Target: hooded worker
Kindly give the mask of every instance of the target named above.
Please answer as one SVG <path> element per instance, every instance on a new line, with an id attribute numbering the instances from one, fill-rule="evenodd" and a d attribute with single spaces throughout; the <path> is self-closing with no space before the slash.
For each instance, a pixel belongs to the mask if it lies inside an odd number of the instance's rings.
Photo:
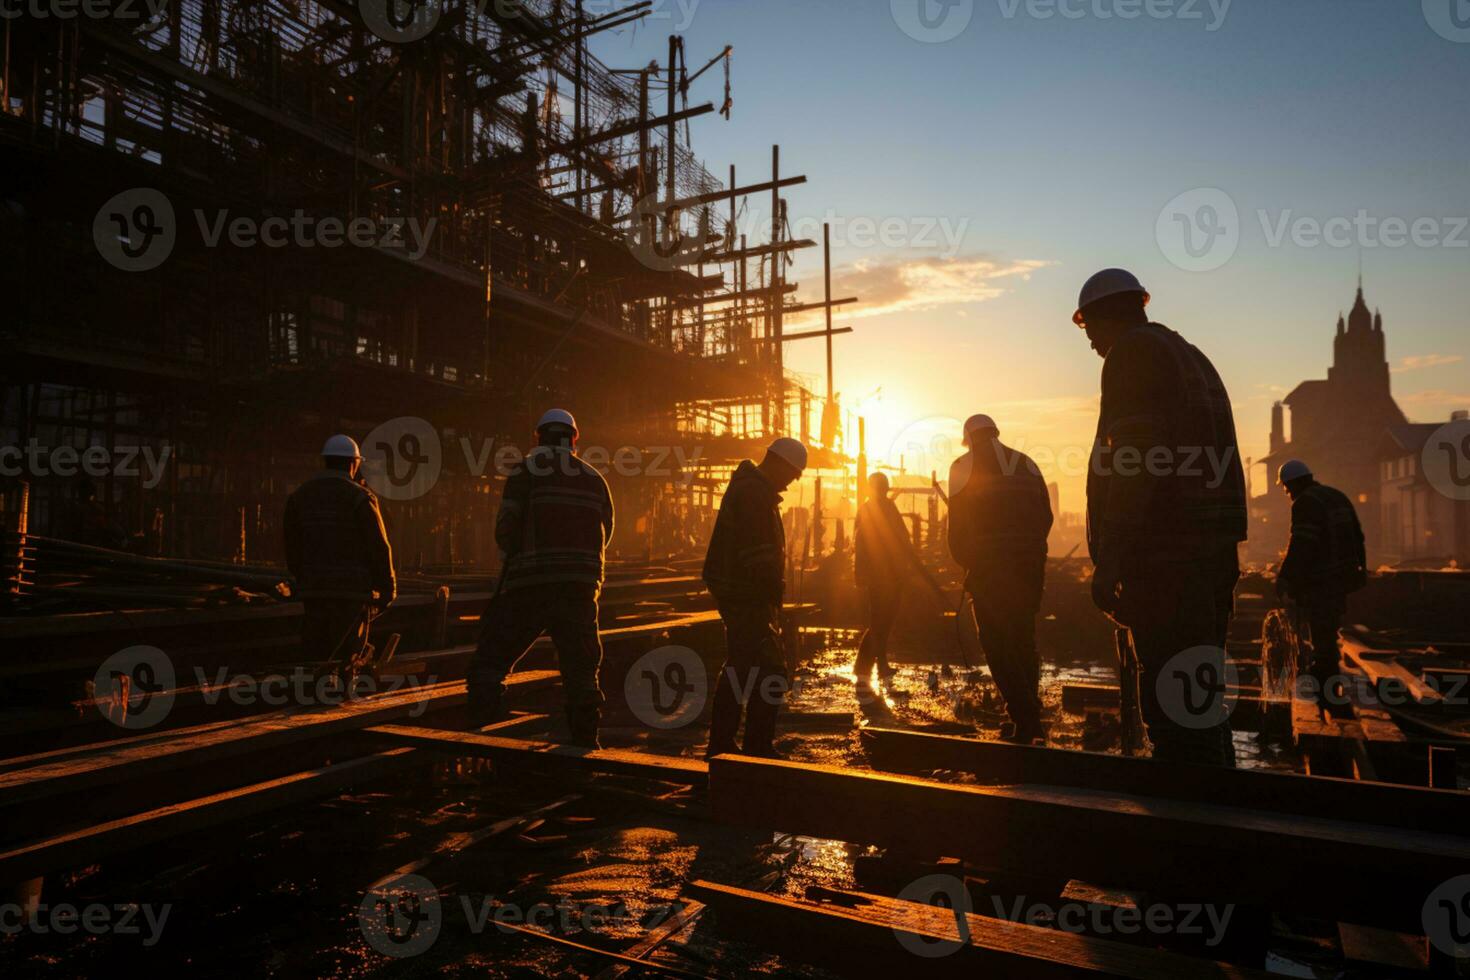
<path id="1" fill-rule="evenodd" d="M 1002 444 L 996 423 L 987 415 L 974 415 L 965 424 L 964 441 L 969 451 L 952 464 L 949 475 L 949 545 L 952 557 L 966 571 L 965 588 L 971 597 L 975 624 L 992 676 L 1005 702 L 1010 721 L 1001 734 L 1008 740 L 1027 743 L 1046 740 L 1039 696 L 1039 660 L 1035 638 L 1035 623 L 1043 594 L 1048 537 L 1053 521 L 1048 490 L 1038 467 L 1026 454 Z"/>
<path id="2" fill-rule="evenodd" d="M 773 440 L 759 464 L 744 459 L 734 472 L 721 501 L 703 569 L 703 578 L 716 603 L 726 632 L 726 660 L 720 672 L 713 701 L 707 756 L 737 751 L 736 735 L 745 714 L 743 749 L 747 755 L 778 757 L 773 745 L 777 715 L 790 686 L 781 641 L 781 618 L 785 581 L 785 534 L 779 509 L 782 492 L 800 476 L 807 463 L 807 449 L 797 440 L 784 437 Z"/>
<path id="3" fill-rule="evenodd" d="M 1290 544 L 1277 576 L 1277 589 L 1282 598 L 1295 601 L 1307 626 L 1309 670 L 1324 692 L 1339 674 L 1338 632 L 1346 609 L 1346 596 L 1366 585 L 1366 560 L 1364 536 L 1352 501 L 1341 492 L 1317 481 L 1307 464 L 1299 460 L 1287 460 L 1279 469 L 1277 483 L 1292 498 Z"/>
<path id="4" fill-rule="evenodd" d="M 507 477 L 494 533 L 503 557 L 502 580 L 483 617 L 481 635 L 466 678 L 472 726 L 482 727 L 504 717 L 505 679 L 535 641 L 548 631 L 556 648 L 572 744 L 596 749 L 603 697 L 598 680 L 602 651 L 598 629 L 598 601 L 605 570 L 605 549 L 614 529 L 614 508 L 607 483 L 599 472 L 574 452 L 579 433 L 574 417 L 564 409 L 550 409 L 540 418 L 536 430 L 537 445 Z"/>
<path id="5" fill-rule="evenodd" d="M 1197 677 L 1224 677 L 1225 645 L 1239 571 L 1237 545 L 1247 537 L 1244 480 L 1229 397 L 1217 371 L 1205 355 L 1175 331 L 1151 321 L 1144 310 L 1151 298 L 1137 278 L 1124 269 L 1106 269 L 1086 280 L 1072 321 L 1086 332 L 1093 348 L 1103 360 L 1100 412 L 1087 486 L 1088 544 L 1095 567 L 1092 589 L 1095 605 L 1131 633 L 1139 661 L 1140 705 L 1156 759 L 1233 766 L 1234 754 L 1222 685 L 1212 683 L 1208 692 L 1184 692 L 1197 703 L 1203 693 L 1218 721 L 1200 727 L 1198 719 L 1176 720 L 1160 701 L 1160 680 L 1170 659 L 1186 652 L 1207 662 L 1195 665 Z"/>
<path id="6" fill-rule="evenodd" d="M 883 472 L 875 472 L 868 477 L 869 498 L 857 512 L 854 535 L 854 580 L 863 595 L 867 621 L 854 667 L 857 686 L 868 687 L 873 667 L 877 667 L 880 677 L 886 679 L 896 672 L 887 659 L 888 640 L 896 621 L 907 579 L 914 571 L 918 561 L 903 517 L 889 496 L 889 479 Z"/>
<path id="7" fill-rule="evenodd" d="M 357 478 L 363 460 L 357 442 L 342 434 L 330 436 L 322 449 L 323 469 L 305 481 L 287 499 L 283 519 L 287 564 L 295 580 L 294 594 L 303 600 L 302 647 L 307 658 L 324 663 L 339 663 L 348 676 L 358 668 L 366 646 L 372 615 L 387 608 L 397 596 L 391 549 L 375 494 Z"/>

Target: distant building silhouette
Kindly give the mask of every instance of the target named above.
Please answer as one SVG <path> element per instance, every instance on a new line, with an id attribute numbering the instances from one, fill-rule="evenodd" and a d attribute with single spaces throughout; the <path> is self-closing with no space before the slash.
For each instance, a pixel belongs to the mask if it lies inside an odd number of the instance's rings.
<path id="1" fill-rule="evenodd" d="M 1333 347 L 1333 361 L 1325 380 L 1305 380 L 1272 409 L 1269 454 L 1263 459 L 1273 491 L 1252 503 L 1252 555 L 1269 560 L 1286 547 L 1289 528 L 1289 507 L 1285 496 L 1274 487 L 1275 470 L 1285 459 L 1298 458 L 1307 463 L 1321 482 L 1334 486 L 1354 500 L 1367 543 L 1370 565 L 1381 559 L 1381 455 L 1385 430 L 1408 423 L 1392 395 L 1381 312 L 1369 313 L 1360 280 L 1355 301 L 1346 319 L 1339 315 Z M 1289 440 L 1283 403 L 1290 416 Z"/>
<path id="2" fill-rule="evenodd" d="M 1422 470 L 1426 442 L 1445 422 L 1400 425 L 1389 428 L 1380 438 L 1382 521 L 1381 553 L 1383 561 L 1390 564 L 1407 564 L 1430 568 L 1445 567 L 1452 562 L 1461 568 L 1470 567 L 1470 501 L 1452 498 L 1430 483 Z M 1470 413 L 1459 411 L 1452 413 L 1451 421 L 1465 420 Z"/>

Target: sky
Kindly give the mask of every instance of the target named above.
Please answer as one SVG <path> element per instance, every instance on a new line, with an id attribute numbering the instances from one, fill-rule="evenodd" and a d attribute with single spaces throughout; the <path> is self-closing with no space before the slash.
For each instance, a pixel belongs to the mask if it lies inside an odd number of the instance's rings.
<path id="1" fill-rule="evenodd" d="M 654 14 L 637 27 L 599 36 L 592 50 L 614 68 L 665 60 L 668 33 L 683 33 L 691 68 L 733 44 L 733 118 L 709 114 L 690 123 L 696 152 L 722 180 L 733 162 L 742 184 L 768 177 L 772 143 L 780 143 L 783 174 L 805 174 L 809 181 L 786 192 L 796 234 L 820 240 L 823 220 L 833 225 L 834 295 L 862 298 L 834 318 L 855 332 L 835 338 L 835 384 L 845 406 L 867 417 L 869 455 L 944 474 L 962 418 L 979 411 L 996 417 L 1003 441 L 1032 454 L 1060 487 L 1064 512 L 1083 508 L 1083 454 L 1093 439 L 1101 362 L 1070 319 L 1081 283 L 1096 270 L 1117 265 L 1135 272 L 1152 294 L 1151 316 L 1182 333 L 1214 360 L 1232 396 L 1243 456 L 1265 453 L 1271 404 L 1304 379 L 1325 377 L 1337 315 L 1351 307 L 1361 262 L 1367 303 L 1383 312 L 1395 396 L 1412 421 L 1441 421 L 1470 402 L 1470 130 L 1462 116 L 1470 80 L 1470 2 L 1458 0 L 655 0 Z M 788 343 L 787 364 L 824 389 L 822 340 Z M 799 251 L 793 273 L 804 301 L 821 296 L 821 249 Z M 721 101 L 723 76 L 717 67 L 695 82 L 690 102 Z M 768 228 L 769 213 L 752 209 L 751 228 Z M 1265 491 L 1264 470 L 1254 468 L 1254 491 Z M 586 0 L 594 14 L 613 0 Z"/>

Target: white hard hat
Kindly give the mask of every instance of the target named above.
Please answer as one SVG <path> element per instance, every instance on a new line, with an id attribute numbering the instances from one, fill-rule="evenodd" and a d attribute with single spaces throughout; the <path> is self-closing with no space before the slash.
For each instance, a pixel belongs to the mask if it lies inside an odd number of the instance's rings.
<path id="1" fill-rule="evenodd" d="M 561 425 L 571 428 L 575 433 L 577 429 L 577 424 L 572 414 L 566 410 L 554 408 L 545 412 L 541 417 L 536 426 L 538 430 L 549 425 Z"/>
<path id="2" fill-rule="evenodd" d="M 1283 485 L 1304 477 L 1312 477 L 1312 472 L 1306 463 L 1295 459 L 1291 459 L 1282 464 L 1278 470 L 1277 485 Z"/>
<path id="3" fill-rule="evenodd" d="M 362 458 L 358 444 L 350 437 L 344 434 L 337 434 L 328 438 L 320 454 L 324 457 L 358 459 Z"/>
<path id="4" fill-rule="evenodd" d="M 1096 273 L 1085 282 L 1080 291 L 1077 309 L 1073 317 L 1074 322 L 1080 326 L 1084 323 L 1083 309 L 1092 303 L 1109 296 L 1127 292 L 1139 292 L 1143 294 L 1143 301 L 1146 306 L 1151 297 L 1136 276 L 1126 270 L 1115 268 L 1109 268 Z"/>
<path id="5" fill-rule="evenodd" d="M 968 418 L 964 424 L 964 444 L 969 445 L 970 433 L 988 429 L 994 431 L 998 434 L 998 427 L 990 416 L 983 414 L 976 414 Z"/>
<path id="6" fill-rule="evenodd" d="M 791 465 L 799 472 L 806 468 L 808 455 L 806 447 L 798 440 L 788 437 L 779 437 L 768 446 L 768 453 L 776 456 Z"/>

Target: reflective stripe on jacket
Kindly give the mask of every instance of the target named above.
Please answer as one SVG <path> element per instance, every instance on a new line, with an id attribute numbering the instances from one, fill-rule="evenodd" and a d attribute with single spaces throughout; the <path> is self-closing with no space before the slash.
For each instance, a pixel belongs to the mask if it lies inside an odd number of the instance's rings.
<path id="1" fill-rule="evenodd" d="M 607 483 L 600 473 L 567 448 L 537 447 L 507 478 L 496 524 L 496 542 L 506 555 L 505 590 L 530 586 L 579 583 L 600 587 L 604 578 L 605 550 L 614 528 L 614 509 Z"/>

